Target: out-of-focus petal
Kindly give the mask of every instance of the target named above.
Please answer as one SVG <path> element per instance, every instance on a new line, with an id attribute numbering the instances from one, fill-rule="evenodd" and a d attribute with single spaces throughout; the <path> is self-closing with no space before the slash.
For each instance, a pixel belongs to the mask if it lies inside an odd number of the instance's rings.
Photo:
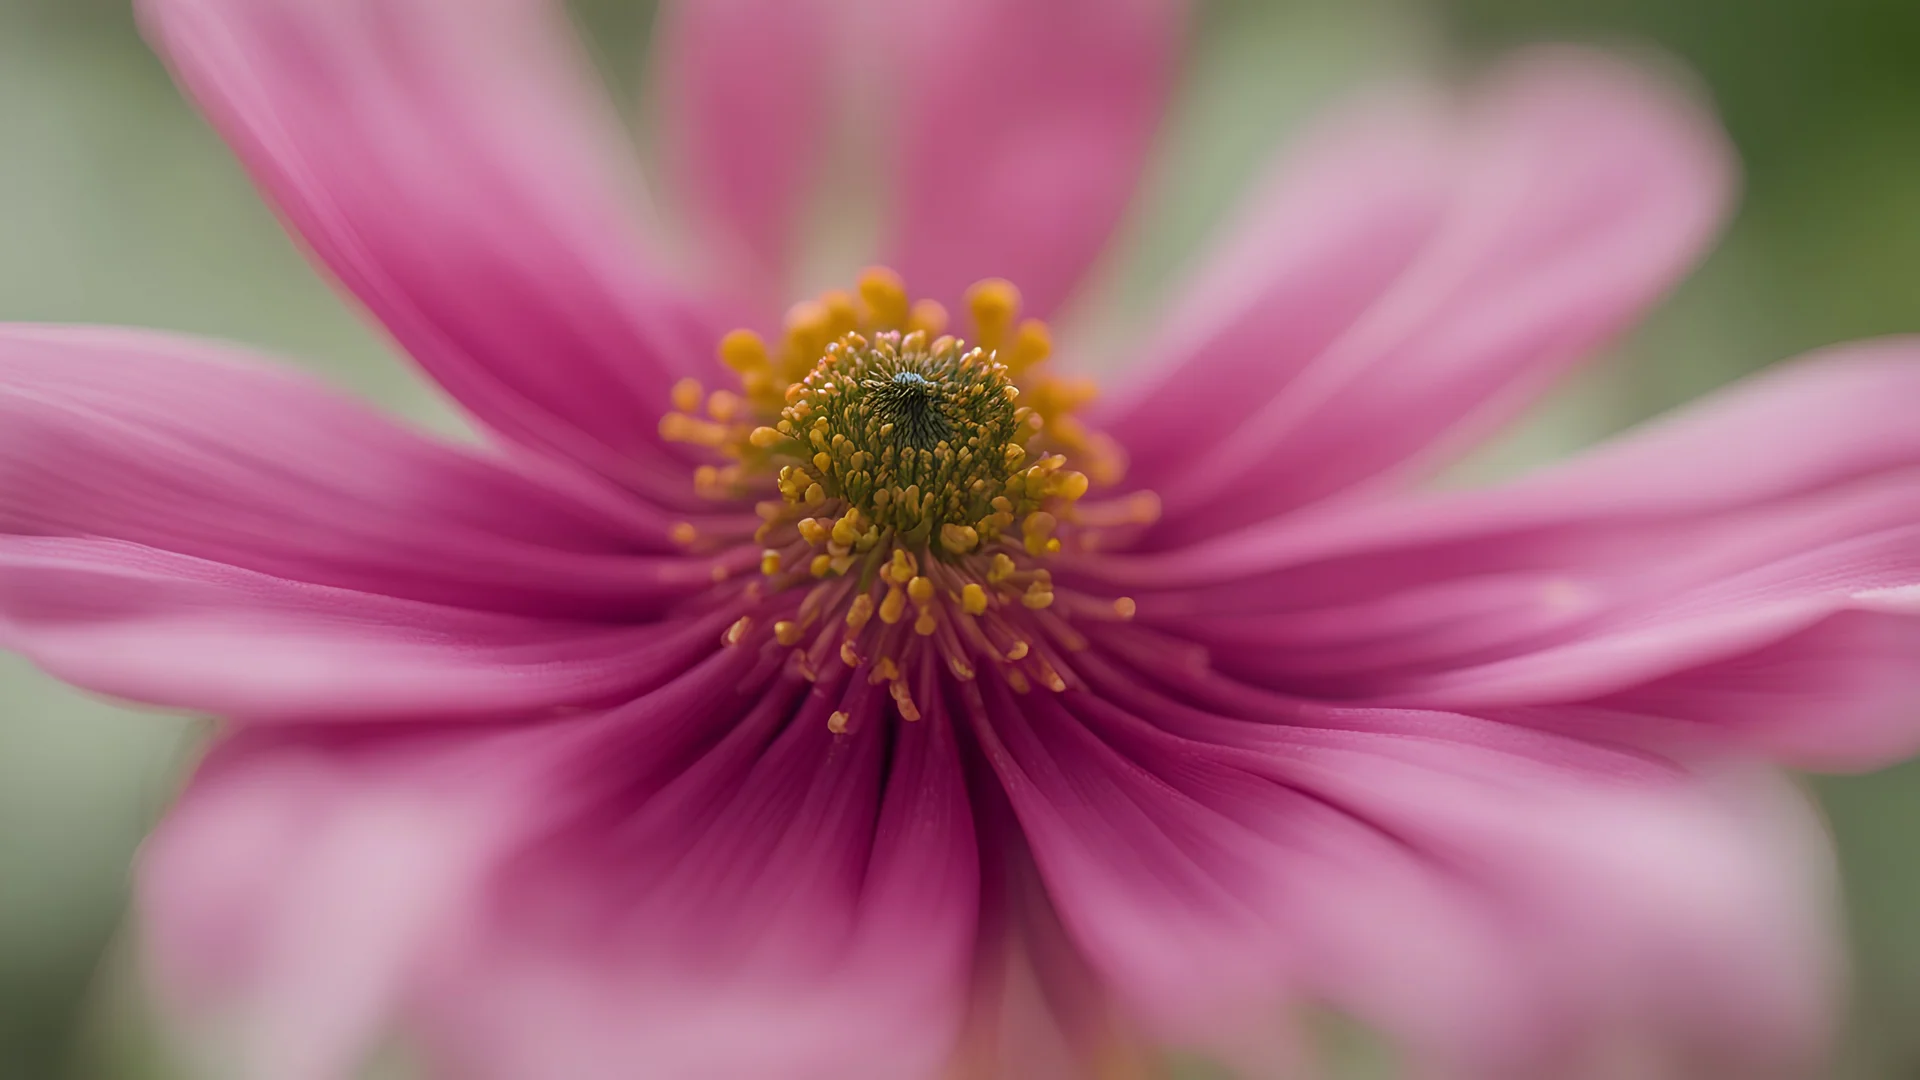
<path id="1" fill-rule="evenodd" d="M 686 498 L 684 474 L 656 431 L 675 377 L 711 371 L 712 334 L 644 264 L 618 162 L 619 143 L 565 36 L 556 4 L 532 0 L 141 0 L 142 17 L 158 48 L 308 246 L 447 390 L 487 425 L 520 442 L 584 464 L 661 499 Z"/>
<path id="2" fill-rule="evenodd" d="M 1135 190 L 1167 96 L 1182 37 L 1185 0 L 932 0 L 874 7 L 897 24 L 876 79 L 897 97 L 894 167 L 895 193 L 883 252 L 916 291 L 953 306 L 969 284 L 987 277 L 1004 277 L 1018 284 L 1032 313 L 1044 318 L 1065 300 L 1104 246 Z"/>
<path id="3" fill-rule="evenodd" d="M 575 811 L 568 824 L 502 871 L 493 902 L 434 985 L 427 1007 L 429 1039 L 455 1075 L 506 1080 L 539 1074 L 611 1080 L 633 1076 L 893 1080 L 939 1077 L 954 1051 L 964 1013 L 978 899 L 977 855 L 953 730 L 941 714 L 890 731 L 879 723 L 838 738 L 826 729 L 832 699 L 782 681 L 764 695 L 737 693 L 747 658 L 728 656 L 608 721 L 604 734 L 580 742 L 579 768 L 556 784 L 554 801 Z"/>
<path id="4" fill-rule="evenodd" d="M 1231 1040 L 1275 1022 L 1280 1005 L 1326 1004 L 1385 1030 L 1438 1075 L 1574 1075 L 1560 1070 L 1627 1044 L 1708 1066 L 1703 1075 L 1747 1075 L 1810 1059 L 1825 1037 L 1829 870 L 1805 804 L 1768 783 L 1704 790 L 1649 762 L 1577 742 L 1460 716 L 1379 710 L 1323 710 L 1279 699 L 1205 700 L 1205 689 L 1163 695 L 1092 659 L 1082 668 L 1098 692 L 990 703 L 982 738 L 1020 816 L 1064 924 L 1097 970 L 1160 1035 L 1186 1040 Z"/>
<path id="5" fill-rule="evenodd" d="M 1450 204 L 1457 165 L 1457 121 L 1450 103 L 1408 91 L 1340 110 L 1283 155 L 1269 177 L 1260 183 L 1183 294 L 1164 329 L 1142 354 L 1143 367 L 1118 386 L 1116 398 L 1101 407 L 1100 425 L 1124 437 L 1132 461 L 1128 481 L 1150 489 L 1182 480 L 1200 456 L 1266 406 L 1379 299 L 1432 241 Z"/>
<path id="6" fill-rule="evenodd" d="M 1716 125 L 1683 95 L 1618 62 L 1567 48 L 1525 54 L 1492 83 L 1466 120 L 1449 167 L 1440 167 L 1412 124 L 1396 144 L 1362 134 L 1332 145 L 1352 160 L 1308 158 L 1302 179 L 1279 190 L 1302 205 L 1271 211 L 1279 218 L 1313 215 L 1301 191 L 1326 199 L 1336 223 L 1350 220 L 1340 209 L 1354 198 L 1377 198 L 1379 219 L 1353 218 L 1355 250 L 1330 263 L 1337 281 L 1287 270 L 1299 253 L 1291 244 L 1275 244 L 1276 264 L 1259 278 L 1269 291 L 1219 323 L 1217 335 L 1190 340 L 1183 355 L 1199 364 L 1109 422 L 1121 436 L 1145 427 L 1156 461 L 1135 453 L 1169 509 L 1151 542 L 1170 546 L 1259 521 L 1372 481 L 1433 464 L 1508 415 L 1643 312 L 1695 261 L 1721 220 L 1731 190 L 1732 158 Z M 1181 429 L 1202 436 L 1179 444 L 1152 435 L 1153 407 L 1163 393 L 1184 401 L 1179 416 L 1219 401 L 1226 423 Z M 1329 196 L 1314 175 L 1382 167 L 1368 155 L 1425 168 L 1424 177 L 1393 182 L 1378 178 Z M 1263 314 L 1309 303 L 1323 291 L 1331 298 L 1302 335 Z M 1447 202 L 1437 225 L 1426 219 L 1436 193 Z M 1244 355 L 1248 349 L 1277 361 L 1265 370 Z M 1369 303 L 1359 293 L 1383 285 Z"/>
<path id="7" fill-rule="evenodd" d="M 610 615 L 649 618 L 710 583 L 706 564 L 680 557 L 668 537 L 673 520 L 608 486 L 551 471 L 534 472 L 418 436 L 294 371 L 225 346 L 165 335 L 104 329 L 12 326 L 0 330 L 0 535 L 117 540 L 309 583 L 457 606 L 547 616 Z"/>
<path id="8" fill-rule="evenodd" d="M 526 784 L 489 745 L 388 745 L 372 756 L 332 753 L 280 734 L 261 732 L 217 746 L 174 809 L 142 847 L 136 885 L 143 943 L 164 1007 L 191 1027 L 202 1024 L 218 1035 L 205 1049 L 233 1075 L 320 1080 L 355 1074 L 372 1044 L 391 1031 L 429 957 L 442 947 L 451 916 L 464 910 L 530 816 Z"/>
<path id="9" fill-rule="evenodd" d="M 655 71 L 666 120 L 667 151 L 686 197 L 706 212 L 720 243 L 738 248 L 738 257 L 726 262 L 759 278 L 759 288 L 744 290 L 757 299 L 776 301 L 793 262 L 799 222 L 830 129 L 837 4 L 826 0 L 673 0 L 662 7 L 655 33 Z"/>
<path id="10" fill-rule="evenodd" d="M 549 620 L 475 611 L 299 582 L 116 541 L 0 536 L 0 642 L 75 686 L 142 703 L 245 720 L 367 719 L 476 719 L 606 703 L 644 691 L 678 674 L 715 649 L 729 615 L 638 625 Z"/>
<path id="11" fill-rule="evenodd" d="M 1274 523 L 1172 556 L 1117 560 L 1106 567 L 1121 583 L 1169 590 L 1140 597 L 1142 618 L 1206 645 L 1224 670 L 1290 692 L 1472 711 L 1515 709 L 1535 722 L 1591 722 L 1586 733 L 1616 738 L 1681 735 L 1744 739 L 1801 764 L 1867 764 L 1889 760 L 1920 742 L 1914 661 L 1920 636 L 1909 595 L 1920 575 L 1920 435 L 1900 404 L 1920 392 L 1920 354 L 1911 340 L 1850 346 L 1776 372 L 1568 462 L 1493 490 L 1416 497 Z M 1562 714 L 1532 706 L 1592 705 Z"/>

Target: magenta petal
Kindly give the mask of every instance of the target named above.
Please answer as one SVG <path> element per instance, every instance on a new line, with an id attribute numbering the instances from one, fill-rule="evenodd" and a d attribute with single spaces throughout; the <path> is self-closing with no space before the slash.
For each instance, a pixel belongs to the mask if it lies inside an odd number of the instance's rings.
<path id="1" fill-rule="evenodd" d="M 1700 790 L 1625 756 L 1575 743 L 1479 738 L 1467 717 L 1326 711 L 1309 727 L 1227 719 L 1135 693 L 1151 724 L 1108 703 L 1126 693 L 1104 684 L 1100 692 L 993 708 L 986 749 L 1014 803 L 1067 929 L 1119 995 L 1164 1037 L 1231 1042 L 1272 1024 L 1278 1004 L 1326 1003 L 1387 1030 L 1429 1067 L 1472 1075 L 1575 1075 L 1562 1068 L 1624 1040 L 1715 1066 L 1703 1076 L 1809 1058 L 1824 1037 L 1828 868 L 1804 804 L 1776 787 Z"/>
<path id="2" fill-rule="evenodd" d="M 674 377 L 709 370 L 712 336 L 644 265 L 618 163 L 617 128 L 603 117 L 554 5 L 520 0 L 141 0 L 143 18 L 157 45 L 305 242 L 422 365 L 483 422 L 516 440 L 588 465 L 643 490 L 672 497 L 684 486 L 656 432 Z"/>
<path id="3" fill-rule="evenodd" d="M 0 536 L 0 641 L 75 686 L 143 703 L 245 720 L 357 719 L 510 717 L 562 707 L 604 703 L 659 685 L 713 650 L 729 616 L 629 626 L 544 620 L 466 610 L 302 583 L 114 541 Z"/>
<path id="4" fill-rule="evenodd" d="M 611 1080 L 639 1076 L 817 1080 L 929 1080 L 941 1076 L 960 1036 L 978 900 L 977 858 L 953 733 L 937 716 L 890 735 L 876 726 L 839 740 L 825 729 L 828 701 L 819 698 L 796 712 L 792 684 L 772 688 L 765 700 L 734 694 L 738 666 L 724 658 L 646 703 L 607 718 L 618 741 L 588 740 L 577 774 L 560 774 L 554 805 L 582 804 L 579 820 L 503 871 L 492 907 L 437 983 L 427 1004 L 429 1037 L 455 1075 L 506 1080 L 545 1075 Z M 677 771 L 647 778 L 682 749 L 724 731 L 724 738 Z"/>
<path id="5" fill-rule="evenodd" d="M 350 1075 L 416 990 L 421 970 L 441 945 L 451 916 L 466 909 L 485 874 L 514 838 L 526 786 L 479 744 L 467 751 L 392 745 L 372 760 L 352 761 L 268 738 L 247 738 L 217 747 L 181 800 L 142 848 L 137 883 L 142 939 L 165 1006 L 184 1021 L 220 1020 L 240 1044 L 221 1047 L 234 1075 L 319 1080 Z"/>
<path id="6" fill-rule="evenodd" d="M 1581 730 L 1611 738 L 1740 739 L 1803 764 L 1861 764 L 1888 760 L 1920 740 L 1920 725 L 1912 724 L 1914 615 L 1903 594 L 1920 580 L 1920 437 L 1901 403 L 1920 393 L 1920 354 L 1911 340 L 1849 346 L 1785 368 L 1559 466 L 1491 490 L 1412 497 L 1281 520 L 1175 554 L 1112 560 L 1097 569 L 1117 587 L 1140 588 L 1141 618 L 1205 644 L 1222 668 L 1246 680 L 1295 693 L 1472 711 L 1521 709 L 1531 723 L 1601 724 Z M 1546 706 L 1581 707 L 1549 715 Z"/>
<path id="7" fill-rule="evenodd" d="M 299 581 L 466 607 L 552 616 L 596 614 L 647 618 L 709 584 L 706 564 L 679 557 L 667 534 L 674 520 L 621 494 L 562 475 L 539 475 L 407 432 L 368 408 L 293 371 L 228 347 L 167 335 L 102 329 L 11 326 L 0 328 L 0 534 L 120 540 Z"/>
<path id="8" fill-rule="evenodd" d="M 1256 414 L 1293 381 L 1392 286 L 1433 238 L 1454 193 L 1449 182 L 1458 168 L 1455 118 L 1447 103 L 1409 94 L 1342 109 L 1281 157 L 1269 178 L 1260 183 L 1181 297 L 1164 330 L 1143 352 L 1143 368 L 1119 386 L 1116 398 L 1101 407 L 1100 427 L 1123 435 L 1132 461 L 1128 481 L 1149 488 L 1178 482 L 1223 437 Z"/>
<path id="9" fill-rule="evenodd" d="M 744 290 L 756 299 L 776 304 L 794 259 L 800 219 L 820 155 L 829 141 L 836 7 L 830 0 L 674 0 L 662 6 L 655 31 L 654 66 L 665 111 L 668 151 L 686 198 L 706 212 L 717 241 L 739 249 L 733 265 L 756 277 L 761 288 Z"/>
<path id="10" fill-rule="evenodd" d="M 954 305 L 969 283 L 1000 276 L 1018 284 L 1032 313 L 1045 317 L 1065 300 L 1106 243 L 1138 183 L 1173 75 L 1186 5 L 1180 0 L 930 0 L 885 6 L 885 17 L 898 20 L 897 34 L 880 57 L 878 77 L 899 100 L 896 119 L 895 196 L 884 254 L 917 292 Z"/>
<path id="11" fill-rule="evenodd" d="M 1336 281 L 1286 270 L 1295 246 L 1276 243 L 1268 295 L 1187 353 L 1200 364 L 1180 396 L 1221 399 L 1225 422 L 1174 455 L 1179 468 L 1147 463 L 1169 511 L 1154 539 L 1167 546 L 1259 521 L 1379 478 L 1435 463 L 1516 410 L 1557 376 L 1630 323 L 1692 264 L 1714 232 L 1728 201 L 1733 164 L 1718 128 L 1684 97 L 1609 58 L 1558 48 L 1524 56 L 1494 82 L 1470 115 L 1450 167 L 1440 167 L 1413 125 L 1403 124 L 1400 145 L 1363 134 L 1332 144 L 1330 161 L 1309 157 L 1298 185 L 1280 190 L 1302 206 L 1279 217 L 1312 214 L 1306 199 L 1318 191 L 1339 222 L 1353 199 L 1377 199 L 1379 219 L 1353 218 L 1355 249 L 1333 263 Z M 1376 176 L 1329 194 L 1315 175 L 1410 166 L 1424 169 L 1430 192 Z M 1293 325 L 1261 320 L 1262 310 L 1308 304 L 1321 291 L 1332 299 L 1316 319 L 1346 319 L 1345 326 L 1319 325 L 1295 340 Z M 1280 358 L 1271 371 L 1255 372 L 1240 350 Z M 1424 219 L 1436 194 L 1447 202 L 1437 227 Z M 1250 374 L 1218 380 L 1210 372 L 1243 368 Z M 1379 286 L 1370 303 L 1353 290 Z M 1405 250 L 1430 228 L 1416 255 Z M 1152 412 L 1143 406 L 1138 423 L 1152 425 Z M 1251 414 L 1239 400 L 1263 401 Z"/>

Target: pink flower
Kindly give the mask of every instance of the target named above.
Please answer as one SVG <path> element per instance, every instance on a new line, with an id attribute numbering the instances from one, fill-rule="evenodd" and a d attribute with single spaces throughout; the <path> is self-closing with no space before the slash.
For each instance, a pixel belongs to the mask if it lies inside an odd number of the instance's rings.
<path id="1" fill-rule="evenodd" d="M 1568 462 L 1486 491 L 1420 492 L 1412 486 L 1654 303 L 1710 239 L 1732 188 L 1728 148 L 1685 98 L 1611 60 L 1566 50 L 1523 55 L 1466 98 L 1396 96 L 1344 112 L 1282 160 L 1113 398 L 1053 372 L 1043 318 L 1068 297 L 1131 197 L 1171 73 L 1181 6 L 1173 0 L 932 0 L 865 11 L 827 0 L 718 0 L 667 5 L 661 95 L 674 109 L 669 148 L 724 289 L 694 297 L 638 226 L 604 119 L 548 6 L 531 0 L 144 0 L 153 39 L 316 257 L 492 436 L 488 449 L 437 443 L 239 350 L 149 333 L 13 326 L 0 333 L 0 639 L 83 688 L 225 719 L 222 737 L 142 857 L 138 893 L 155 970 L 172 1000 L 237 1024 L 244 1073 L 284 1080 L 342 1076 L 371 1043 L 398 1032 L 439 1075 L 490 1078 L 1063 1076 L 1122 1067 L 1149 1042 L 1195 1044 L 1246 1062 L 1303 1062 L 1294 1006 L 1329 1006 L 1384 1030 L 1437 1071 L 1479 1077 L 1660 1056 L 1723 1076 L 1792 1069 L 1819 1051 L 1830 982 L 1824 845 L 1802 802 L 1755 762 L 1850 769 L 1911 752 L 1920 655 L 1920 346 L 1899 340 L 1831 350 Z M 717 319 L 776 327 L 809 183 L 827 160 L 841 75 L 880 85 L 870 174 L 891 180 L 883 257 L 897 269 L 797 308 L 770 343 Z"/>

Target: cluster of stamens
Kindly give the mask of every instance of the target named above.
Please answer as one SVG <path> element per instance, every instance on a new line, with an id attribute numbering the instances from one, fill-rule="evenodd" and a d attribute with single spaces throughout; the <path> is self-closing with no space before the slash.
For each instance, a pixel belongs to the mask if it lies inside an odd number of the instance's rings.
<path id="1" fill-rule="evenodd" d="M 749 332 L 737 331 L 721 342 L 721 358 L 741 378 L 741 390 L 706 393 L 691 380 L 674 387 L 675 412 L 661 421 L 665 438 L 710 447 L 729 461 L 699 468 L 695 486 L 708 497 L 735 499 L 761 495 L 756 541 L 764 583 L 750 588 L 781 616 L 765 626 L 746 614 L 726 630 L 726 643 L 785 650 L 794 673 L 817 682 L 836 657 L 886 693 L 904 720 L 919 719 L 914 686 L 928 694 L 936 667 L 963 681 L 989 668 L 1023 694 L 1037 685 L 1061 692 L 1076 683 L 1066 655 L 1086 646 L 1072 620 L 1131 618 L 1131 599 L 1102 600 L 1057 589 L 1046 561 L 1065 551 L 1092 547 L 1103 529 L 1143 525 L 1157 516 L 1158 502 L 1146 492 L 1104 503 L 1082 501 L 1094 484 L 1118 480 L 1122 464 L 1110 441 L 1088 431 L 1072 414 L 1092 398 L 1092 384 L 1045 374 L 1051 338 L 1039 320 L 1018 321 L 1019 294 L 1005 281 L 984 281 L 968 294 L 975 344 L 944 334 L 947 313 L 934 302 L 912 303 L 891 271 L 873 270 L 862 276 L 858 298 L 838 291 L 793 308 L 777 350 Z M 841 732 L 877 705 L 870 695 L 848 694 L 866 705 L 836 709 L 828 725 Z M 731 541 L 684 526 L 680 538 L 691 547 Z"/>

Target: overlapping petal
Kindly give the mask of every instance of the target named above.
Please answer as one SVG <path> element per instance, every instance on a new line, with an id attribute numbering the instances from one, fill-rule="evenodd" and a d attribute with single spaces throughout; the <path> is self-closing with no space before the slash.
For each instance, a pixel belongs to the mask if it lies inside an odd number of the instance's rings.
<path id="1" fill-rule="evenodd" d="M 730 655 L 618 715 L 580 745 L 576 774 L 562 774 L 551 803 L 574 811 L 567 824 L 503 873 L 500 894 L 432 992 L 427 1031 L 457 1075 L 510 1078 L 557 1073 L 589 1079 L 643 1076 L 927 1079 L 940 1076 L 955 1048 L 965 1011 L 978 899 L 978 857 L 952 728 L 942 715 L 902 730 L 876 725 L 837 739 L 825 724 L 834 699 L 788 680 L 748 695 L 736 692 L 748 660 Z M 632 768 L 608 768 L 613 752 Z"/>
<path id="2" fill-rule="evenodd" d="M 618 135 L 567 38 L 556 5 L 528 0 L 142 0 L 141 12 L 152 38 L 309 248 L 449 392 L 487 425 L 527 445 L 580 462 L 658 499 L 686 498 L 684 472 L 656 435 L 674 377 L 708 370 L 714 335 L 692 308 L 647 267 L 623 183 Z"/>
<path id="3" fill-rule="evenodd" d="M 832 129 L 834 69 L 851 58 L 836 44 L 841 4 L 826 0 L 677 0 L 662 7 L 655 27 L 655 82 L 665 117 L 668 161 L 676 167 L 685 197 L 701 208 L 710 223 L 709 241 L 728 250 L 723 263 L 756 279 L 757 287 L 741 290 L 754 299 L 776 305 L 795 257 L 801 218 Z"/>
<path id="4" fill-rule="evenodd" d="M 1775 789 L 1699 790 L 1649 760 L 1468 717 L 1383 710 L 1321 710 L 1232 692 L 1182 686 L 1173 696 L 1137 684 L 1119 667 L 1087 667 L 1100 693 L 994 704 L 982 724 L 986 749 L 1011 795 L 1066 927 L 1102 976 L 1163 1037 L 1231 1043 L 1275 1023 L 1282 1006 L 1317 1001 L 1387 1030 L 1425 1067 L 1444 1075 L 1548 1075 L 1630 1042 L 1729 1076 L 1806 1060 L 1822 1043 L 1824 986 L 1832 975 L 1822 938 L 1827 870 L 1806 807 Z"/>
<path id="5" fill-rule="evenodd" d="M 892 144 L 893 199 L 882 254 L 918 291 L 952 306 L 975 280 L 1000 276 L 1019 284 L 1030 312 L 1044 318 L 1065 300 L 1107 242 L 1138 184 L 1172 79 L 1186 6 L 1184 0 L 931 0 L 913 4 L 873 5 L 874 16 L 892 23 L 876 77 L 897 98 Z"/>
<path id="6" fill-rule="evenodd" d="M 1190 542 L 1298 508 L 1368 482 L 1436 461 L 1502 419 L 1632 321 L 1691 265 L 1714 233 L 1730 194 L 1732 166 L 1722 135 L 1685 97 L 1629 66 L 1572 49 L 1526 54 L 1492 82 L 1459 123 L 1434 131 L 1404 106 L 1358 121 L 1352 130 L 1321 139 L 1284 177 L 1199 287 L 1219 294 L 1197 296 L 1169 338 L 1171 361 L 1109 415 L 1109 426 L 1128 435 L 1145 430 L 1134 456 L 1142 481 L 1158 489 L 1170 512 L 1150 540 L 1160 546 Z M 1218 422 L 1181 423 L 1218 410 Z"/>
<path id="7" fill-rule="evenodd" d="M 434 442 L 293 370 L 234 348 L 167 335 L 119 330 L 16 326 L 0 329 L 0 534 L 124 541 L 297 581 L 464 607 L 546 616 L 613 615 L 648 618 L 709 582 L 706 566 L 680 557 L 667 535 L 674 520 L 603 485 Z"/>
<path id="8" fill-rule="evenodd" d="M 1606 699 L 1615 736 L 1648 733 L 1644 714 L 1658 711 L 1752 737 L 1809 761 L 1883 760 L 1914 745 L 1911 608 L 1903 591 L 1920 579 L 1920 439 L 1899 404 L 1920 389 L 1920 352 L 1907 340 L 1853 346 L 1795 364 L 1567 463 L 1497 489 L 1422 497 L 1274 523 L 1182 554 L 1111 563 L 1123 580 L 1171 591 L 1141 599 L 1144 617 L 1207 646 L 1227 671 L 1265 685 L 1304 693 L 1474 711 Z M 1764 720 L 1737 705 L 1762 693 L 1769 703 Z"/>

